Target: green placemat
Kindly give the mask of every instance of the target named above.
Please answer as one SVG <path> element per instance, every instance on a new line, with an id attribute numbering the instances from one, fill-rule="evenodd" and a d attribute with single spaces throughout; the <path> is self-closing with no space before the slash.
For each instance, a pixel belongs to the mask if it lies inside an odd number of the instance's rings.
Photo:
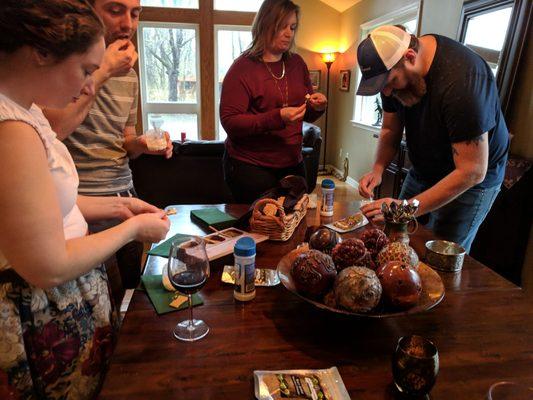
<path id="1" fill-rule="evenodd" d="M 174 241 L 181 243 L 187 240 L 191 235 L 182 234 L 178 233 L 157 246 L 148 251 L 147 254 L 151 255 L 160 256 L 168 258 L 171 246 Z"/>
<path id="2" fill-rule="evenodd" d="M 183 303 L 179 308 L 174 308 L 169 305 L 173 300 L 175 294 L 166 290 L 163 286 L 162 281 L 162 275 L 142 275 L 142 281 L 148 295 L 158 315 L 161 314 L 184 309 L 188 307 L 188 302 Z M 200 305 L 204 303 L 198 294 L 194 294 L 192 297 L 193 302 L 193 306 Z"/>
<path id="3" fill-rule="evenodd" d="M 215 207 L 210 207 L 201 209 L 193 210 L 190 212 L 192 220 L 201 224 L 207 227 L 211 226 L 219 230 L 225 229 L 231 227 L 236 223 L 237 219 L 230 215 L 222 211 Z"/>

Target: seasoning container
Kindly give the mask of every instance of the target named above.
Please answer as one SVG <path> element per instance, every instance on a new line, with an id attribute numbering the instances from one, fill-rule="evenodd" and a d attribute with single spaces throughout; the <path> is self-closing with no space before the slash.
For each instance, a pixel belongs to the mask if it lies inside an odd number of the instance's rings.
<path id="1" fill-rule="evenodd" d="M 333 216 L 334 204 L 334 195 L 335 183 L 330 179 L 324 179 L 321 184 L 322 194 L 322 200 L 320 212 L 321 215 L 326 217 Z"/>
<path id="2" fill-rule="evenodd" d="M 255 286 L 255 266 L 256 244 L 253 238 L 249 237 L 243 237 L 237 241 L 234 247 L 235 269 L 235 279 L 234 298 L 240 301 L 249 301 L 255 298 L 256 293 Z"/>
<path id="3" fill-rule="evenodd" d="M 181 132 L 181 141 L 182 143 L 186 141 L 186 132 Z"/>

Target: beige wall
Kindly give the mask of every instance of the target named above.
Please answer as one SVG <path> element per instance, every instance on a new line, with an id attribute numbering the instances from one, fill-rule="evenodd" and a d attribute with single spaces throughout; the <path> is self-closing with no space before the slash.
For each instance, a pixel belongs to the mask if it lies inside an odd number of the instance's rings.
<path id="1" fill-rule="evenodd" d="M 327 52 L 336 51 L 339 39 L 341 13 L 318 0 L 295 0 L 301 9 L 300 23 L 296 39 L 297 49 L 297 53 L 301 55 L 305 61 L 309 70 L 321 70 L 320 86 L 319 91 L 326 94 L 326 87 L 327 71 L 326 66 L 322 61 L 320 53 Z M 325 127 L 325 115 L 313 122 L 320 127 L 324 137 Z M 333 82 L 330 77 L 330 93 Z M 328 118 L 331 119 L 331 114 L 328 114 Z M 321 153 L 320 160 L 324 159 Z"/>
<path id="2" fill-rule="evenodd" d="M 296 40 L 297 47 L 315 52 L 328 52 L 337 51 L 338 44 L 340 13 L 331 7 L 318 0 L 295 0 L 294 2 L 299 5 L 301 10 L 300 23 Z"/>
<path id="3" fill-rule="evenodd" d="M 341 169 L 344 158 L 348 155 L 350 166 L 349 175 L 356 180 L 371 167 L 376 149 L 377 141 L 372 131 L 352 125 L 355 95 L 356 75 L 356 47 L 359 42 L 360 25 L 390 12 L 418 2 L 418 0 L 398 0 L 393 2 L 388 0 L 363 0 L 341 14 L 339 43 L 345 51 L 332 66 L 333 80 L 333 86 L 330 92 L 327 157 L 327 163 Z M 350 91 L 344 92 L 339 90 L 338 74 L 340 70 L 351 70 Z"/>

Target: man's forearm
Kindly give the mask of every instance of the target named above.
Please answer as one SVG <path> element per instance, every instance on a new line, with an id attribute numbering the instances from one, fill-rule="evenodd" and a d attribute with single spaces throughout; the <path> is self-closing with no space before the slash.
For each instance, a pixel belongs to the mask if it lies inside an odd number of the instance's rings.
<path id="1" fill-rule="evenodd" d="M 94 222 L 106 219 L 116 218 L 116 214 L 113 205 L 115 202 L 120 201 L 120 198 L 114 197 L 86 196 L 78 195 L 77 200 L 77 204 L 84 218 L 89 222 Z"/>
<path id="2" fill-rule="evenodd" d="M 417 215 L 422 215 L 440 208 L 450 202 L 475 185 L 477 183 L 471 179 L 468 173 L 457 169 L 455 169 L 429 189 L 415 196 L 416 199 L 420 201 L 420 205 L 418 210 Z M 414 199 L 409 199 L 410 201 Z"/>

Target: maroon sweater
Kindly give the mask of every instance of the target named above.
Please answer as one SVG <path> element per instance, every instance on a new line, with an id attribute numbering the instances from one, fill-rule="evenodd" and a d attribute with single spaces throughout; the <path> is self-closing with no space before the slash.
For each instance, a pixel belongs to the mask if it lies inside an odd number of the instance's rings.
<path id="1" fill-rule="evenodd" d="M 303 104 L 306 94 L 313 92 L 306 64 L 299 55 L 294 54 L 285 60 L 286 78 L 278 81 L 279 90 L 274 79 L 263 62 L 254 60 L 244 56 L 237 58 L 226 75 L 222 86 L 220 106 L 220 115 L 221 123 L 228 135 L 225 144 L 230 157 L 255 165 L 276 168 L 293 167 L 302 160 L 301 152 L 302 142 L 302 122 L 285 125 L 279 113 L 286 95 L 285 86 L 288 81 L 288 106 L 299 106 Z M 304 119 L 311 123 L 323 114 L 308 106 Z M 267 63 L 274 74 L 279 77 L 282 72 L 282 61 Z"/>

